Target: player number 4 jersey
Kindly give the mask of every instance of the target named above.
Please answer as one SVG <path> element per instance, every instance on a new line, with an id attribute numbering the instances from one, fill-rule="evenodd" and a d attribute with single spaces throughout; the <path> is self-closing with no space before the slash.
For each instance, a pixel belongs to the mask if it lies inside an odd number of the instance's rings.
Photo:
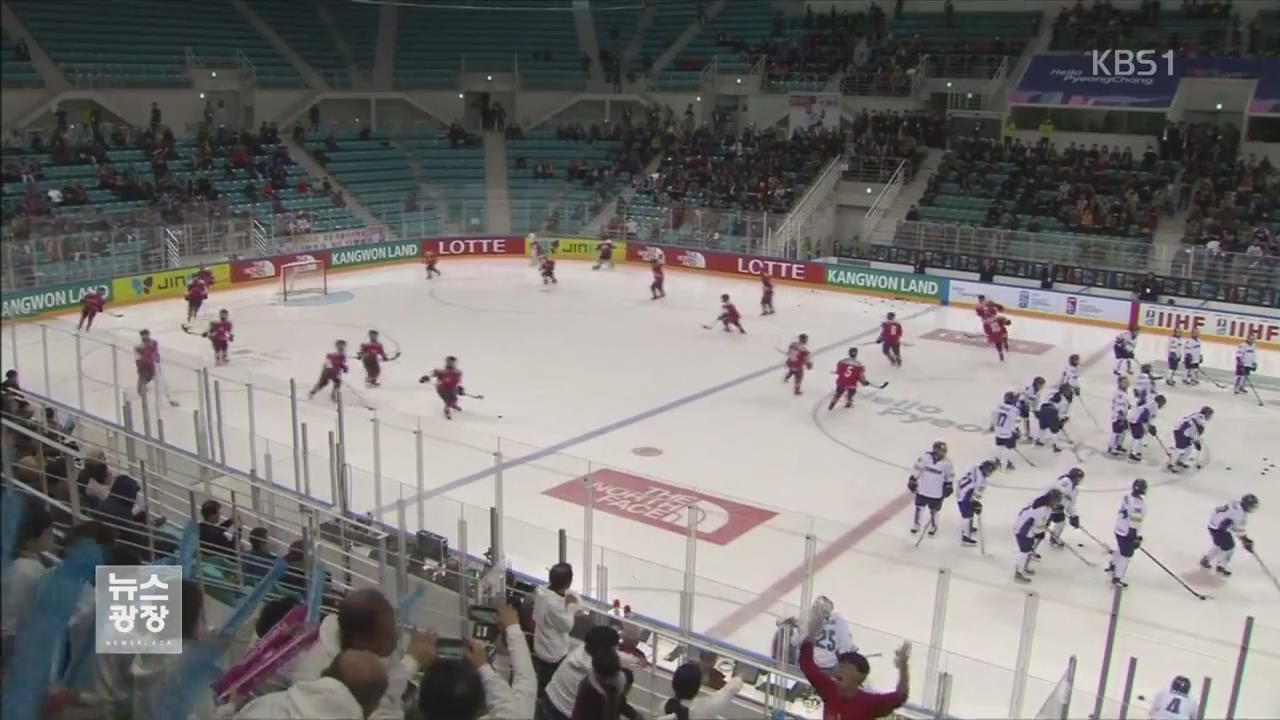
<path id="1" fill-rule="evenodd" d="M 1192 720 L 1199 716 L 1197 704 L 1192 698 L 1172 691 L 1167 688 L 1157 692 L 1151 704 L 1150 720 Z"/>

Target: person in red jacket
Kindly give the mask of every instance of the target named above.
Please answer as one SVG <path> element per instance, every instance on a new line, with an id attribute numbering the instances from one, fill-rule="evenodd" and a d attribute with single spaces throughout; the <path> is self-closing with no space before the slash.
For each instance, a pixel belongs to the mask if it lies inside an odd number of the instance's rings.
<path id="1" fill-rule="evenodd" d="M 814 642 L 815 626 L 806 637 L 800 648 L 799 665 L 805 676 L 823 702 L 823 720 L 859 720 L 886 717 L 906 703 L 909 692 L 909 679 L 908 662 L 911 644 L 905 643 L 895 652 L 895 665 L 898 671 L 897 687 L 893 692 L 883 693 L 868 692 L 862 686 L 870 670 L 868 660 L 856 651 L 839 654 L 834 679 L 814 662 Z"/>

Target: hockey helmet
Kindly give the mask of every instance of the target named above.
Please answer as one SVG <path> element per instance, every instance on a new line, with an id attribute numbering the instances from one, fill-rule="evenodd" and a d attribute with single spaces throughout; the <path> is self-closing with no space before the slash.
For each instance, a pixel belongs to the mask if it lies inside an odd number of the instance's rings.
<path id="1" fill-rule="evenodd" d="M 1171 684 L 1171 691 L 1178 694 L 1185 695 L 1189 695 L 1191 688 L 1191 682 L 1189 678 L 1180 675 L 1175 677 Z"/>
<path id="2" fill-rule="evenodd" d="M 1132 487 L 1132 494 L 1139 497 L 1144 496 L 1148 488 L 1148 483 L 1145 479 L 1140 478 L 1133 480 Z"/>
<path id="3" fill-rule="evenodd" d="M 1071 479 L 1075 483 L 1079 483 L 1085 476 L 1084 471 L 1078 467 L 1072 467 L 1066 474 L 1067 477 Z"/>
<path id="4" fill-rule="evenodd" d="M 1256 495 L 1252 493 L 1247 493 L 1241 499 L 1241 507 L 1247 512 L 1253 512 L 1259 507 L 1259 501 Z"/>

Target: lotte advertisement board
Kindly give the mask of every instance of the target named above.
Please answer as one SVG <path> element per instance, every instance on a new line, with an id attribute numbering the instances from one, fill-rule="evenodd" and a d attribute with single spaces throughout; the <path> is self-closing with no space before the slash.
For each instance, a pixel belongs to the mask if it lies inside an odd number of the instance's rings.
<path id="1" fill-rule="evenodd" d="M 752 256 L 709 250 L 695 250 L 666 246 L 637 243 L 628 243 L 626 249 L 626 256 L 629 261 L 646 262 L 652 249 L 662 250 L 667 267 L 680 267 L 739 275 L 754 276 L 768 275 L 776 279 L 818 285 L 825 283 L 824 265 L 813 263 Z"/>
<path id="2" fill-rule="evenodd" d="M 508 236 L 486 236 L 484 237 L 436 238 L 423 240 L 423 254 L 432 253 L 441 257 L 462 256 L 525 255 L 525 241 L 524 237 Z"/>

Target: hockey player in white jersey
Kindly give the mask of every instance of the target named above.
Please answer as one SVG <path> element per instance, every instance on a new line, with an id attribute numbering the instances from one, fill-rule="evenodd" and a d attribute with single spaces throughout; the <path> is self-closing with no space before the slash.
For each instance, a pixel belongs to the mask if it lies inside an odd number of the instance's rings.
<path id="1" fill-rule="evenodd" d="M 833 602 L 827 596 L 819 596 L 812 604 L 808 627 L 815 628 L 814 636 L 814 660 L 818 667 L 829 673 L 835 672 L 840 655 L 859 650 L 853 641 L 848 624 L 841 614 L 835 611 Z M 792 644 L 798 647 L 805 639 L 805 632 L 797 632 L 792 635 Z"/>
<path id="2" fill-rule="evenodd" d="M 1152 365 L 1148 363 L 1142 365 L 1138 373 L 1134 378 L 1133 385 L 1133 390 L 1136 404 L 1142 405 L 1148 398 L 1154 394 L 1157 381 Z"/>
<path id="3" fill-rule="evenodd" d="M 1061 548 L 1066 545 L 1061 538 L 1068 521 L 1072 528 L 1080 528 L 1080 522 L 1076 507 L 1079 484 L 1086 477 L 1084 472 L 1081 468 L 1075 467 L 1056 479 L 1051 487 L 1059 492 L 1061 498 L 1059 504 L 1054 507 L 1050 516 L 1049 542 L 1052 547 Z"/>
<path id="4" fill-rule="evenodd" d="M 1145 442 L 1148 435 L 1155 436 L 1158 431 L 1154 423 L 1157 417 L 1158 411 L 1166 405 L 1166 398 L 1162 395 L 1156 395 L 1145 402 L 1136 405 L 1130 412 L 1128 419 L 1132 442 L 1128 456 L 1131 461 L 1142 462 Z"/>
<path id="5" fill-rule="evenodd" d="M 1137 328 L 1133 328 L 1119 334 L 1113 342 L 1113 353 L 1116 361 L 1113 370 L 1115 375 L 1129 374 L 1133 373 L 1132 366 L 1136 344 Z"/>
<path id="6" fill-rule="evenodd" d="M 1015 564 L 1014 580 L 1018 582 L 1029 583 L 1035 573 L 1030 567 L 1031 560 L 1036 557 L 1035 548 L 1045 533 L 1053 507 L 1061 501 L 1060 495 L 1056 489 L 1051 489 L 1021 509 L 1014 523 L 1014 536 L 1018 549 Z"/>
<path id="7" fill-rule="evenodd" d="M 1141 527 L 1145 519 L 1146 507 L 1145 497 L 1148 487 L 1146 479 L 1138 478 L 1133 481 L 1130 493 L 1125 496 L 1118 511 L 1114 531 L 1117 545 L 1112 554 L 1112 560 L 1106 569 L 1114 586 L 1128 587 L 1124 580 L 1130 560 L 1140 547 L 1142 542 Z"/>
<path id="8" fill-rule="evenodd" d="M 1118 376 L 1116 382 L 1116 388 L 1113 392 L 1110 415 L 1111 421 L 1111 434 L 1107 452 L 1112 455 L 1119 455 L 1124 453 L 1124 441 L 1128 428 L 1128 416 L 1131 409 L 1131 403 L 1128 391 L 1129 383 L 1128 378 L 1124 376 Z"/>
<path id="9" fill-rule="evenodd" d="M 1030 418 L 1032 414 L 1037 411 L 1040 405 L 1040 395 L 1046 384 L 1045 378 L 1037 375 L 1022 391 L 1018 399 L 1019 414 L 1023 422 L 1022 436 L 1031 441 L 1035 438 L 1031 433 L 1031 425 Z"/>
<path id="10" fill-rule="evenodd" d="M 1207 422 L 1213 417 L 1213 408 L 1205 406 L 1198 411 L 1185 416 L 1178 421 L 1173 430 L 1174 444 L 1176 450 L 1167 467 L 1173 473 L 1190 467 L 1191 456 L 1194 450 L 1198 462 L 1199 454 L 1202 450 L 1202 440 Z"/>
<path id="11" fill-rule="evenodd" d="M 1235 355 L 1235 375 L 1234 390 L 1235 394 L 1243 394 L 1247 392 L 1246 387 L 1249 375 L 1257 370 L 1257 358 L 1254 334 L 1251 334 L 1237 349 Z"/>
<path id="12" fill-rule="evenodd" d="M 1060 376 L 1058 386 L 1066 386 L 1070 389 L 1070 393 L 1066 395 L 1068 403 L 1072 402 L 1076 396 L 1079 396 L 1081 391 L 1080 376 L 1080 364 L 1081 360 L 1079 354 L 1073 354 L 1069 356 L 1067 364 Z"/>
<path id="13" fill-rule="evenodd" d="M 1238 501 L 1233 501 L 1215 508 L 1208 523 L 1208 528 L 1214 547 L 1199 562 L 1204 569 L 1212 569 L 1224 577 L 1228 577 L 1233 573 L 1227 568 L 1234 553 L 1236 535 L 1247 552 L 1253 553 L 1254 543 L 1246 534 L 1246 526 L 1247 516 L 1258 509 L 1259 501 L 1256 495 L 1250 493 L 1245 495 Z"/>
<path id="14" fill-rule="evenodd" d="M 1041 403 L 1037 411 L 1038 435 L 1035 440 L 1036 446 L 1044 446 L 1049 441 L 1055 453 L 1059 453 L 1062 449 L 1059 442 L 1060 435 L 1069 419 L 1070 402 L 1067 398 L 1070 393 L 1070 386 L 1063 385 L 1046 397 Z"/>
<path id="15" fill-rule="evenodd" d="M 1174 329 L 1168 342 L 1167 347 L 1167 355 L 1168 373 L 1165 380 L 1167 385 L 1171 386 L 1175 385 L 1175 376 L 1179 367 L 1183 354 L 1183 339 L 1180 330 Z"/>
<path id="16" fill-rule="evenodd" d="M 978 531 L 976 519 L 983 511 L 981 499 L 985 489 L 987 479 L 999 466 L 991 460 L 985 460 L 967 470 L 960 478 L 957 489 L 957 504 L 962 519 L 961 536 L 961 546 L 971 546 L 978 544 L 974 534 Z"/>
<path id="17" fill-rule="evenodd" d="M 913 468 L 908 483 L 908 488 L 915 496 L 915 504 L 911 534 L 921 532 L 924 509 L 928 512 L 928 534 L 933 535 L 938 531 L 937 514 L 940 510 L 944 499 L 954 492 L 954 471 L 951 461 L 946 458 L 947 446 L 945 442 L 937 441 L 932 446 L 930 450 L 920 456 Z"/>
<path id="18" fill-rule="evenodd" d="M 1173 680 L 1169 688 L 1158 691 L 1154 696 L 1150 706 L 1149 719 L 1154 720 L 1193 720 L 1199 717 L 1197 703 L 1191 695 L 1191 682 L 1186 676 L 1177 676 Z"/>
<path id="19" fill-rule="evenodd" d="M 989 430 L 994 433 L 995 443 L 995 462 L 997 467 L 1002 467 L 1008 470 L 1014 470 L 1012 459 L 1019 435 L 1018 428 L 1019 411 L 1017 406 L 1018 398 L 1015 392 L 1010 391 L 1005 393 L 1000 404 L 993 413 Z"/>
<path id="20" fill-rule="evenodd" d="M 1199 368 L 1202 361 L 1202 350 L 1200 337 L 1197 329 L 1192 329 L 1190 336 L 1184 339 L 1182 345 L 1184 382 L 1190 385 L 1199 385 Z"/>

